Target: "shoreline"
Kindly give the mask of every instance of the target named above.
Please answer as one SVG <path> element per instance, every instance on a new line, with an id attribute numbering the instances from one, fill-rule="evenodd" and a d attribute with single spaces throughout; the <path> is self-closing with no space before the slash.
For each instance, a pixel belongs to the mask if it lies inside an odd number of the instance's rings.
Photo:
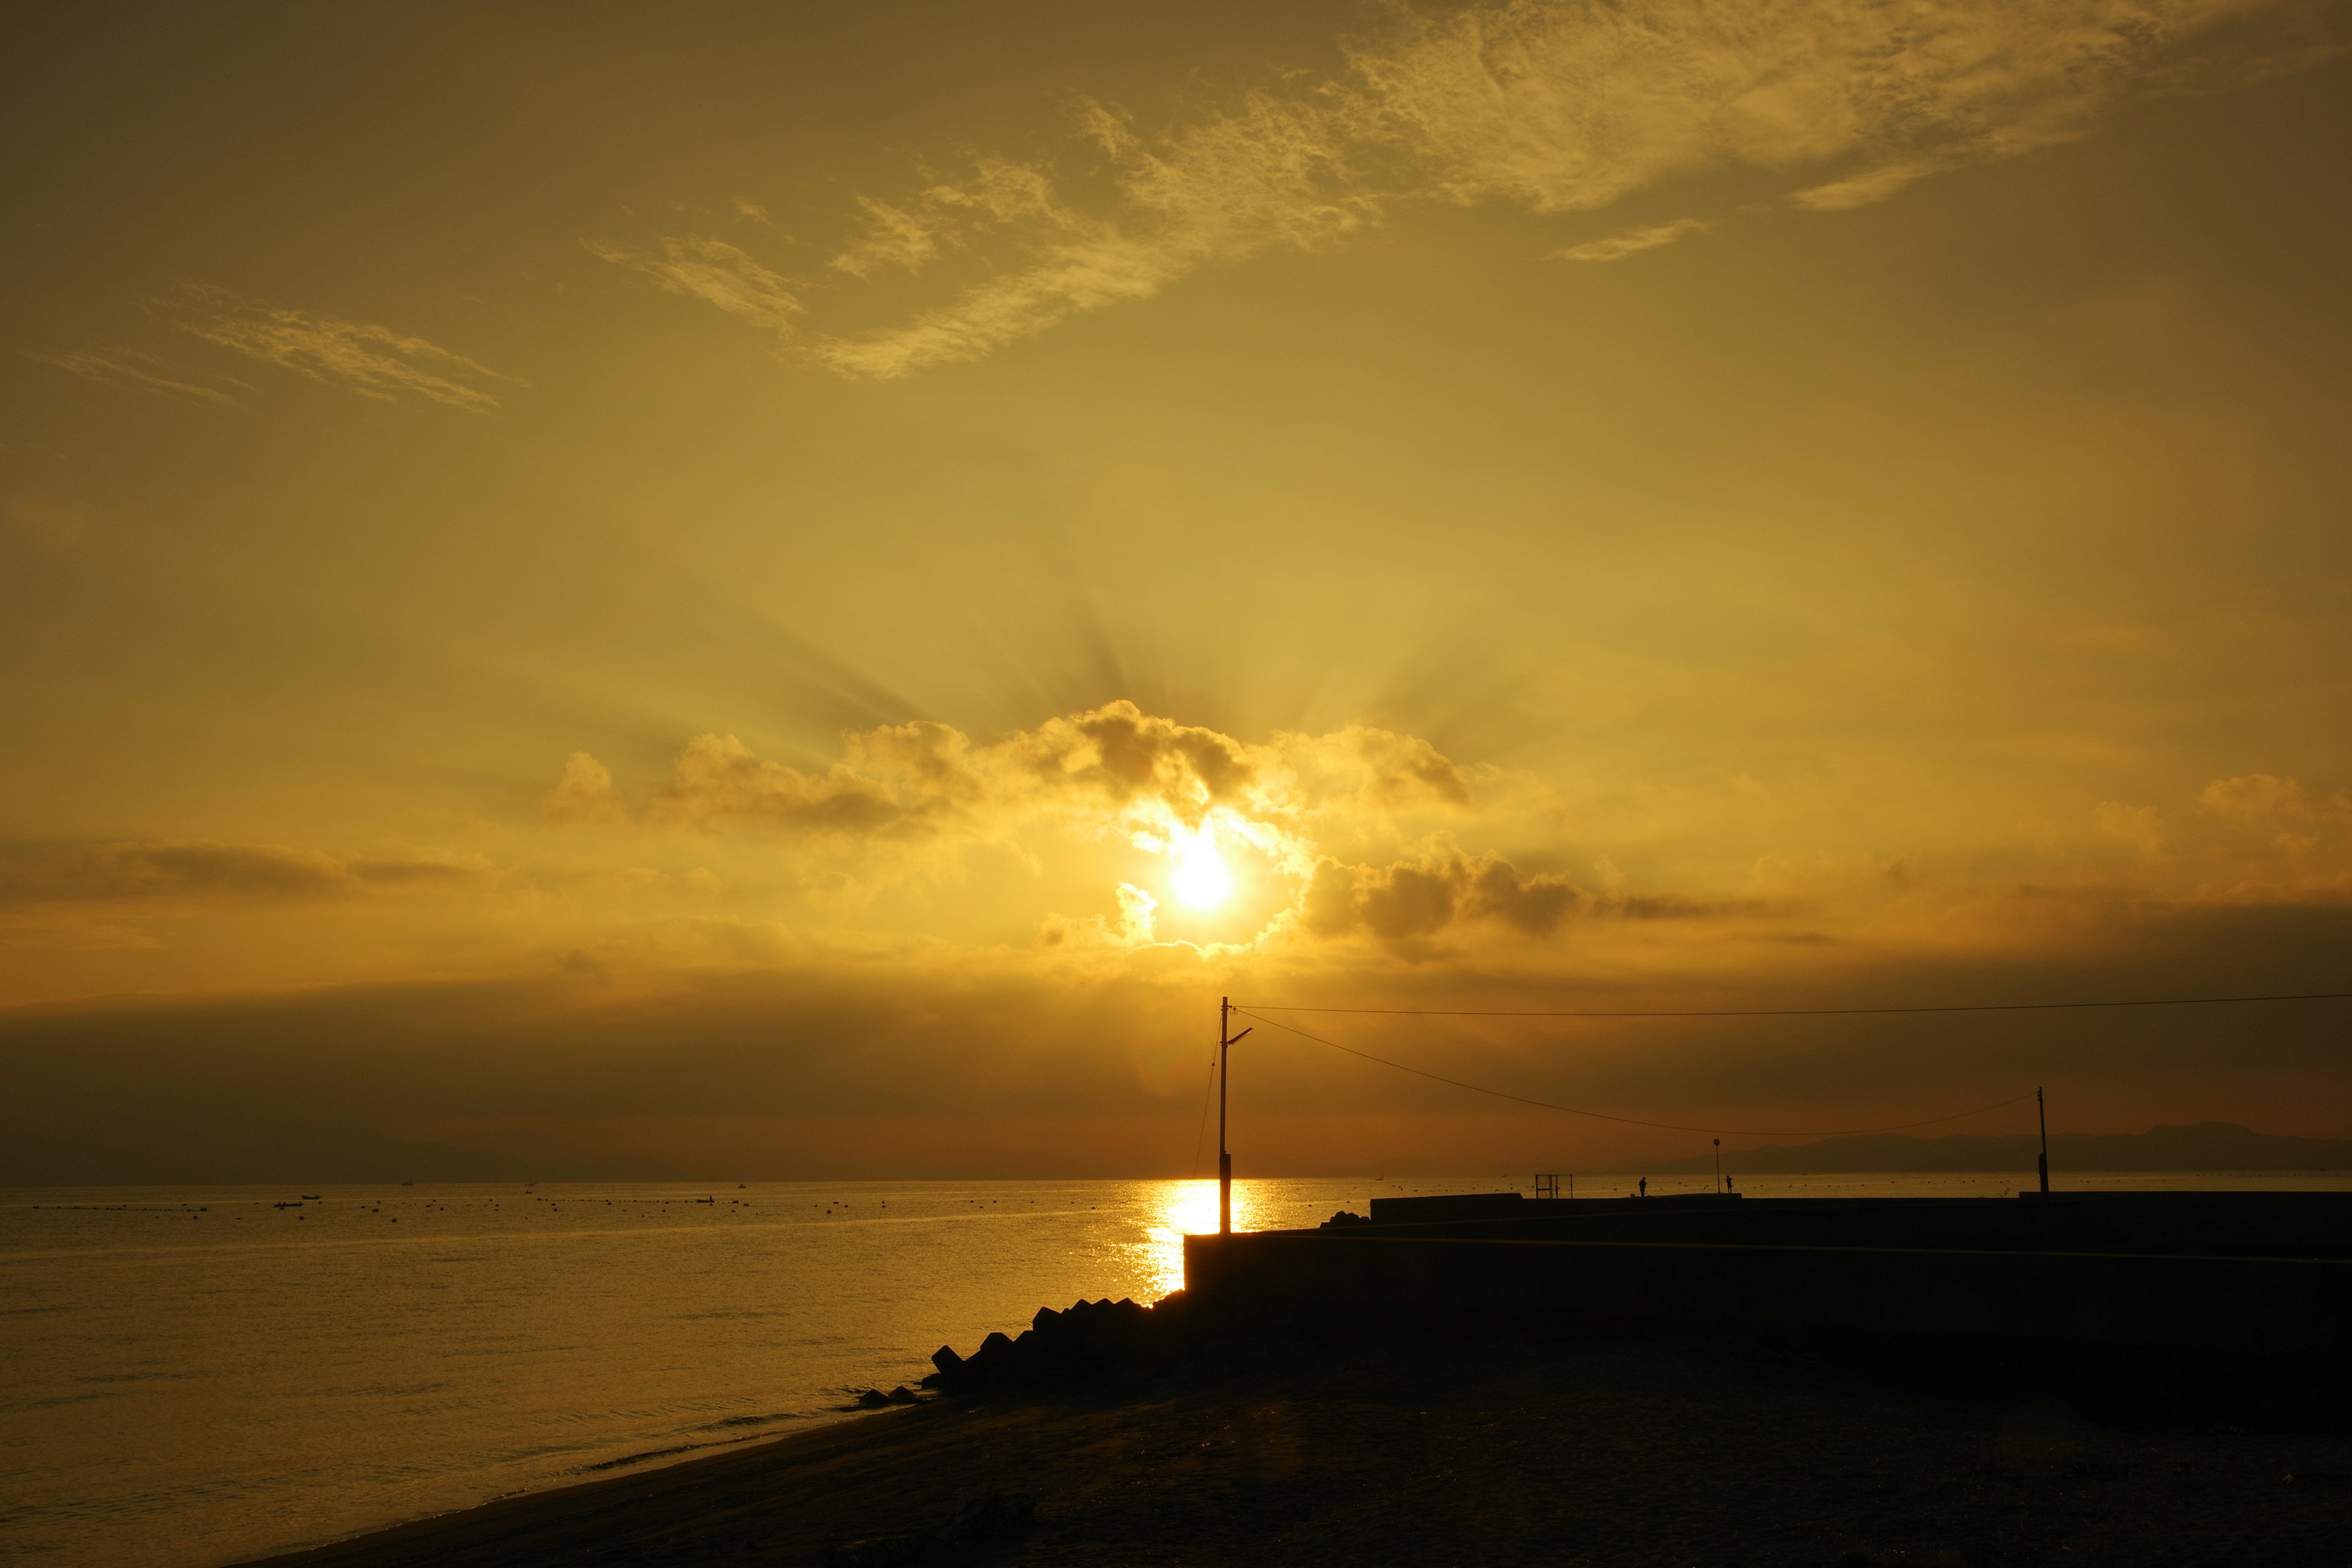
<path id="1" fill-rule="evenodd" d="M 243 1568 L 537 1568 L 601 1560 L 681 1564 L 958 1562 L 1093 1564 L 1498 1563 L 1784 1565 L 2335 1563 L 2352 1532 L 2352 1440 L 2342 1432 L 2259 1431 L 2201 1415 L 2099 1413 L 2036 1387 L 1898 1386 L 1866 1370 L 1719 1342 L 1397 1338 L 1336 1334 L 1318 1345 L 1293 1340 L 1255 1368 L 1206 1367 L 1130 1388 L 930 1399 L 639 1472 L 522 1495 L 301 1552 L 249 1561 Z"/>

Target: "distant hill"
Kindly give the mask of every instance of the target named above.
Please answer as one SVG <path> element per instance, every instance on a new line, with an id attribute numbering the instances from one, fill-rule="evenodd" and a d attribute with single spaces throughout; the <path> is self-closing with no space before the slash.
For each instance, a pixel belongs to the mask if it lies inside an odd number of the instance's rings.
<path id="1" fill-rule="evenodd" d="M 2233 1123 L 2205 1121 L 2189 1125 L 2155 1127 L 2144 1132 L 2111 1134 L 2053 1133 L 2049 1141 L 2053 1171 L 2352 1171 L 2352 1141 L 2310 1139 L 2263 1134 Z M 1930 1139 L 1900 1134 L 1877 1134 L 1724 1152 L 1723 1169 L 1731 1173 L 1783 1174 L 1859 1173 L 2034 1171 L 2040 1141 L 2032 1134 L 1990 1136 L 1954 1134 Z M 1705 1173 L 1714 1169 L 1712 1154 L 1649 1166 L 1660 1173 Z"/>

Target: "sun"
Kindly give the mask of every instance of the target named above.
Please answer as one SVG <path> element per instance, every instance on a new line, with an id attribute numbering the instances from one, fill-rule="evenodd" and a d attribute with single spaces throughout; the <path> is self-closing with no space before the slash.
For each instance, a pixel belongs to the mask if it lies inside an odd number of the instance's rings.
<path id="1" fill-rule="evenodd" d="M 1223 905 L 1231 896 L 1235 886 L 1232 872 L 1215 847 L 1213 829 L 1204 825 L 1196 834 L 1172 847 L 1177 863 L 1172 884 L 1178 900 L 1192 910 L 1209 910 Z"/>

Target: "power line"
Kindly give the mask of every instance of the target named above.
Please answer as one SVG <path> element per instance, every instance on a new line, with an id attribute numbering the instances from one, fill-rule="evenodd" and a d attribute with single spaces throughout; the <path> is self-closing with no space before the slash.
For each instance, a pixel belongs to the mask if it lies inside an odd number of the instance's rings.
<path id="1" fill-rule="evenodd" d="M 1255 1010 L 1237 1005 L 1233 1010 L 1288 1033 L 1386 1067 L 1474 1092 L 1571 1115 L 1642 1127 L 1738 1136 L 1781 1137 L 1835 1137 L 1904 1131 L 1964 1119 L 2034 1099 L 2034 1091 L 1964 1111 L 1901 1124 L 1866 1128 L 1822 1131 L 1733 1129 L 1659 1122 L 1562 1105 L 1480 1086 L 1380 1057 L 1272 1019 Z"/>
<path id="2" fill-rule="evenodd" d="M 1492 1017 L 1596 1019 L 1821 1016 L 1980 1013 L 2211 1005 L 2352 999 L 2352 992 L 2033 1003 L 1811 1008 L 1574 1011 L 1386 1008 L 1250 1004 L 1248 1009 L 1255 1017 L 1269 1011 L 1429 1017 Z"/>
<path id="3" fill-rule="evenodd" d="M 1209 1075 L 1204 1093 L 1203 1107 L 1196 1134 L 1196 1147 L 1192 1177 L 1198 1179 L 1198 1166 L 1205 1132 L 1205 1123 L 1210 1102 L 1214 1093 L 1217 1058 L 1213 1055 L 1209 1061 Z"/>

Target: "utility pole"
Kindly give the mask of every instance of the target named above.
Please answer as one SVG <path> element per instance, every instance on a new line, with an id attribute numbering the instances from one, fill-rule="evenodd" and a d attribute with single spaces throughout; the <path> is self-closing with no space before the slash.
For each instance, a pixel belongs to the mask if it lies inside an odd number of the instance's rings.
<path id="1" fill-rule="evenodd" d="M 1220 1051 L 1218 1073 L 1220 1142 L 1220 1236 L 1230 1236 L 1232 1228 L 1232 1163 L 1227 1143 L 1227 1087 L 1230 1047 L 1252 1030 L 1244 1028 L 1239 1036 L 1229 1034 L 1231 1007 L 1230 997 L 1221 997 L 1220 1031 Z"/>
<path id="2" fill-rule="evenodd" d="M 2050 1191 L 2046 1113 L 2042 1088 L 2036 1087 L 2037 1116 L 2040 1127 L 2041 1152 L 2039 1157 L 2040 1191 L 2046 1195 Z"/>

